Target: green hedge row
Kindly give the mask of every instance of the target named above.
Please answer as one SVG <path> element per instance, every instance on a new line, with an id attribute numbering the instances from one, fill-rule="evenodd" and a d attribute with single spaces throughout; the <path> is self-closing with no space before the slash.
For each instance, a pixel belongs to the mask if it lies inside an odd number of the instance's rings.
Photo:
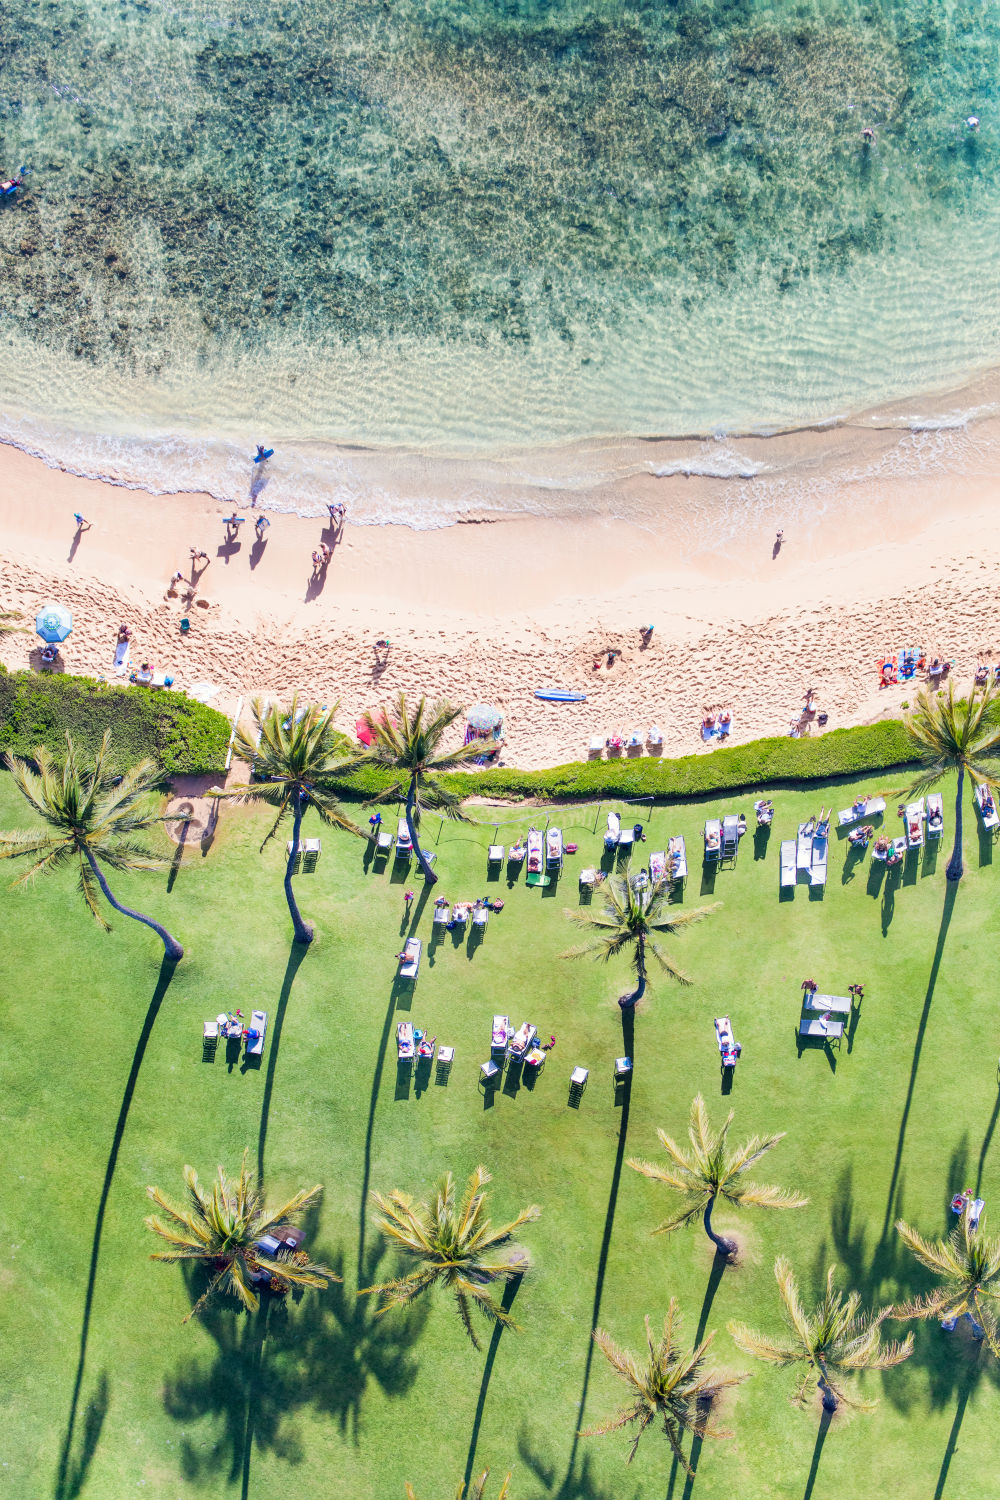
<path id="1" fill-rule="evenodd" d="M 112 751 L 115 764 L 122 767 L 147 757 L 156 761 L 166 775 L 223 773 L 230 731 L 228 719 L 217 711 L 176 692 L 103 684 L 85 677 L 55 674 L 43 676 L 24 671 L 7 674 L 0 671 L 0 751 L 28 757 L 42 744 L 58 755 L 65 751 L 65 732 L 69 732 L 78 746 L 92 753 L 99 745 L 106 727 L 113 731 Z"/>
<path id="2" fill-rule="evenodd" d="M 508 767 L 450 773 L 441 779 L 463 797 L 478 796 L 517 800 L 525 798 L 590 800 L 655 796 L 668 800 L 710 795 L 722 791 L 785 782 L 809 782 L 861 776 L 912 762 L 913 750 L 901 720 L 886 720 L 870 726 L 834 730 L 816 738 L 775 737 L 721 748 L 710 753 L 663 761 L 648 757 L 589 761 L 531 772 Z M 344 797 L 369 798 L 389 785 L 389 775 L 374 768 L 363 768 L 337 783 Z"/>

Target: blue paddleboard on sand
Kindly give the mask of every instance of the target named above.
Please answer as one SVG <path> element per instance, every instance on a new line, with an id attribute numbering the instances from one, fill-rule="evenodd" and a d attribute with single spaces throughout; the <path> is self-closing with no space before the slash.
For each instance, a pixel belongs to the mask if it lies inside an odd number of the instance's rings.
<path id="1" fill-rule="evenodd" d="M 539 699 L 547 701 L 574 703 L 586 701 L 587 695 L 583 693 L 559 690 L 536 690 L 534 696 Z"/>

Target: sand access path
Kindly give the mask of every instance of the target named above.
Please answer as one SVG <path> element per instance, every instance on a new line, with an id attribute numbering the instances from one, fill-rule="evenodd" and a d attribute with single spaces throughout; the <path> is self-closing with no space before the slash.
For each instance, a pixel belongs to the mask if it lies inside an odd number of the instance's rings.
<path id="1" fill-rule="evenodd" d="M 585 758 L 590 735 L 660 726 L 668 754 L 705 752 L 698 729 L 706 710 L 728 704 L 734 717 L 733 742 L 787 731 L 810 686 L 833 728 L 897 711 L 913 685 L 879 692 L 875 661 L 881 652 L 915 644 L 955 659 L 955 678 L 967 681 L 981 649 L 1000 651 L 996 601 L 1000 569 L 1000 475 L 957 478 L 942 495 L 940 481 L 900 479 L 852 497 L 807 528 L 793 525 L 776 557 L 770 522 L 724 552 L 670 524 L 672 483 L 679 497 L 692 481 L 645 481 L 663 495 L 663 525 L 630 525 L 620 521 L 516 519 L 427 531 L 346 525 L 323 578 L 312 580 L 311 553 L 329 532 L 323 521 L 276 514 L 259 545 L 249 505 L 237 542 L 226 545 L 222 517 L 232 509 L 203 494 L 158 497 L 64 474 L 10 447 L 0 449 L 0 606 L 33 614 L 49 598 L 67 602 L 76 622 L 63 651 L 67 671 L 110 676 L 117 624 L 127 620 L 134 632 L 132 659 L 174 673 L 178 688 L 202 681 L 218 685 L 217 706 L 231 709 L 240 694 L 305 695 L 324 704 L 341 700 L 341 726 L 400 691 L 498 705 L 507 717 L 506 762 L 532 768 Z M 192 545 L 210 554 L 192 598 L 167 588 L 172 573 L 189 570 Z M 13 635 L 0 648 L 8 668 L 27 666 L 39 644 L 33 635 Z M 545 686 L 584 691 L 589 701 L 576 705 L 545 704 L 532 695 Z M 373 643 L 390 639 L 387 663 L 379 667 Z M 74 541 L 76 510 L 93 523 Z M 648 648 L 641 649 L 639 626 L 656 626 Z M 622 650 L 611 669 L 605 663 L 610 648 Z M 182 636 L 178 622 L 186 614 L 193 628 Z"/>

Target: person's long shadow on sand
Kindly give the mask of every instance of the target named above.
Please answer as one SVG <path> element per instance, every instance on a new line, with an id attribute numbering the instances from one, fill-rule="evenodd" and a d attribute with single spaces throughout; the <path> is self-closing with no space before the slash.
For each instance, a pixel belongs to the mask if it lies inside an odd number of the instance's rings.
<path id="1" fill-rule="evenodd" d="M 175 973 L 175 964 L 163 959 L 156 983 L 136 1045 L 130 1070 L 125 1086 L 108 1157 L 96 1214 L 85 1294 L 76 1372 L 54 1491 L 55 1500 L 66 1500 L 75 1493 L 70 1486 L 80 1467 L 71 1460 L 78 1408 L 85 1370 L 89 1329 L 100 1256 L 104 1219 L 116 1167 L 118 1154 L 127 1124 L 129 1111 L 144 1057 L 163 999 Z M 91 1449 L 87 1464 L 94 1454 Z"/>
<path id="2" fill-rule="evenodd" d="M 330 559 L 325 559 L 319 566 L 315 567 L 306 587 L 304 602 L 310 602 L 319 597 L 322 593 L 326 583 Z"/>

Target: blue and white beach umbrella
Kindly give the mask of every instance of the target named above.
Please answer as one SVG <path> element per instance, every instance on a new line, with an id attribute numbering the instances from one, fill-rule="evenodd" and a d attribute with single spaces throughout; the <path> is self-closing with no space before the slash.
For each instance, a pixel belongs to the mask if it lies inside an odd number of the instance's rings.
<path id="1" fill-rule="evenodd" d="M 50 644 L 63 642 L 71 632 L 73 623 L 71 611 L 66 606 L 55 604 L 45 604 L 36 616 L 36 633 L 44 641 Z"/>

